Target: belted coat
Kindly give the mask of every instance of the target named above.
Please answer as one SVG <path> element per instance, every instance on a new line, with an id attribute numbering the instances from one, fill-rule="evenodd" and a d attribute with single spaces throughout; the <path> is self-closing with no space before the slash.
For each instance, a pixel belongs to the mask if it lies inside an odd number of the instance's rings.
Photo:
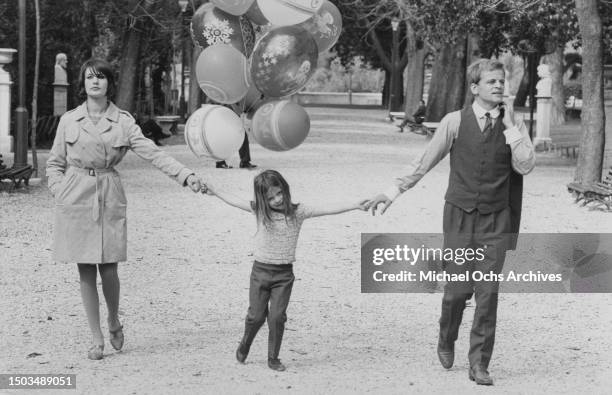
<path id="1" fill-rule="evenodd" d="M 111 103 L 96 125 L 89 118 L 85 102 L 75 109 L 64 114 L 60 119 L 55 138 L 47 163 L 48 185 L 55 199 L 54 256 L 55 261 L 98 264 L 125 261 L 127 257 L 127 231 L 126 214 L 127 200 L 119 174 L 114 168 L 130 149 L 182 185 L 193 172 L 161 150 L 150 140 L 144 136 L 131 115 Z"/>

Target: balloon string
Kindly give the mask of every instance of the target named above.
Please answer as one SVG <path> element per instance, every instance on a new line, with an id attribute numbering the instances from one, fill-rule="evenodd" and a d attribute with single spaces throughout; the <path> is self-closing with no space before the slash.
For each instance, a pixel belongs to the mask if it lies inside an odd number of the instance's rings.
<path id="1" fill-rule="evenodd" d="M 244 29 L 243 23 L 244 19 L 242 17 L 238 17 L 240 18 L 238 19 L 241 31 L 240 33 L 242 37 L 243 51 L 245 57 L 247 57 L 247 68 L 248 66 L 247 45 L 244 32 L 245 32 L 245 27 Z M 241 111 L 245 113 L 246 101 L 247 97 L 245 96 L 246 97 L 242 100 Z M 247 19 L 246 23 L 250 23 Z M 250 70 L 247 71 L 250 72 Z M 247 93 L 248 95 L 248 90 Z"/>

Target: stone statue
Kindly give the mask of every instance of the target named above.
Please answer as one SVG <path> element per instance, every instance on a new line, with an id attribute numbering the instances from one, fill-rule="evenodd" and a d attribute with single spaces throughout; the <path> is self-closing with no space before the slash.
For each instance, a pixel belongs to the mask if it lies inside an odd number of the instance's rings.
<path id="1" fill-rule="evenodd" d="M 68 84 L 66 71 L 67 65 L 67 55 L 64 53 L 60 53 L 56 54 L 54 81 L 54 84 Z"/>
<path id="2" fill-rule="evenodd" d="M 537 73 L 540 79 L 536 85 L 537 93 L 536 134 L 533 143 L 537 150 L 546 149 L 550 147 L 552 142 L 550 136 L 550 123 L 552 107 L 552 81 L 549 66 L 545 64 L 540 64 L 537 68 Z"/>
<path id="3" fill-rule="evenodd" d="M 540 64 L 537 68 L 537 73 L 540 79 L 536 85 L 537 93 L 537 97 L 551 97 L 552 83 L 551 74 L 548 65 L 544 64 Z"/>

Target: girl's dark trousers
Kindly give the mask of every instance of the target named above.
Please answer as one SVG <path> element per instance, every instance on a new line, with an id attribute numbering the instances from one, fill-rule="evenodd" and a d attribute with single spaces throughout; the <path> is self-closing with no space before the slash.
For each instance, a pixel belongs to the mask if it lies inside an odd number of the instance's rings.
<path id="1" fill-rule="evenodd" d="M 245 331 L 241 344 L 248 351 L 258 331 L 267 319 L 269 328 L 268 359 L 277 359 L 279 354 L 287 317 L 286 313 L 294 281 L 293 264 L 284 264 L 280 265 L 263 263 L 254 261 L 250 278 L 249 301 L 249 306 L 245 322 Z"/>

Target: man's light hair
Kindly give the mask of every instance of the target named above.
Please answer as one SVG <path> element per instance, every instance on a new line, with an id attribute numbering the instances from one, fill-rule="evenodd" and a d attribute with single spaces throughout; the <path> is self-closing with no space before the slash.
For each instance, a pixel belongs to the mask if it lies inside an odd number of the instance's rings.
<path id="1" fill-rule="evenodd" d="M 479 59 L 468 66 L 467 73 L 467 78 L 470 84 L 478 84 L 481 78 L 482 73 L 489 71 L 500 70 L 504 71 L 504 65 L 500 62 L 496 60 L 488 59 Z"/>

